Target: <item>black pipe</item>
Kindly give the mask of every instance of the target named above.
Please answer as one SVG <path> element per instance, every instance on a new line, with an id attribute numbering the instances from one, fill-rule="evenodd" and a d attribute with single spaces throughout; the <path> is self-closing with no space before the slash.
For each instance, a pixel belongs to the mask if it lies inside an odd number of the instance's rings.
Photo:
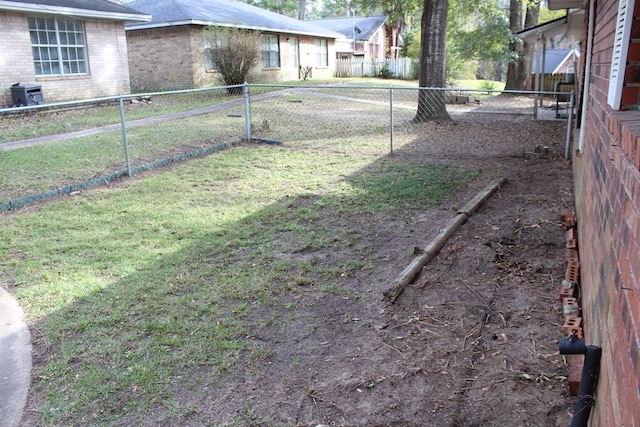
<path id="1" fill-rule="evenodd" d="M 586 351 L 583 368 L 580 386 L 572 420 L 571 427 L 587 427 L 588 421 L 594 400 L 594 394 L 598 376 L 602 348 L 595 346 L 587 346 Z"/>
<path id="2" fill-rule="evenodd" d="M 576 339 L 572 336 L 561 339 L 559 343 L 560 354 L 585 354 L 583 367 L 577 401 L 574 408 L 574 412 L 571 423 L 571 427 L 587 427 L 589 418 L 594 400 L 594 394 L 598 376 L 602 349 L 596 346 L 585 346 L 584 339 Z"/>
<path id="3" fill-rule="evenodd" d="M 563 338 L 559 341 L 559 350 L 560 354 L 565 355 L 586 354 L 586 348 L 584 339 L 578 339 L 571 336 Z"/>

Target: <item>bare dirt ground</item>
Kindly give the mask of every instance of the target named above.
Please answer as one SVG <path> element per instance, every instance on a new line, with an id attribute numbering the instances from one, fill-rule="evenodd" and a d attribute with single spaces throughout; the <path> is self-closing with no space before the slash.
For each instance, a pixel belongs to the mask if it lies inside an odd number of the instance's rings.
<path id="1" fill-rule="evenodd" d="M 367 219 L 351 254 L 297 251 L 281 257 L 336 265 L 358 253 L 370 267 L 344 278 L 339 292 L 293 292 L 282 297 L 297 305 L 295 317 L 281 305 L 255 307 L 247 324 L 253 346 L 235 366 L 213 382 L 200 382 L 196 391 L 186 382 L 182 394 L 185 405 L 193 408 L 192 414 L 176 417 L 152 408 L 146 419 L 121 419 L 111 425 L 203 425 L 278 426 L 561 426 L 569 424 L 574 400 L 568 393 L 567 368 L 556 344 L 561 335 L 562 313 L 557 295 L 565 270 L 565 234 L 559 211 L 573 206 L 571 164 L 562 158 L 565 123 L 556 121 L 534 121 L 527 115 L 464 114 L 451 123 L 424 123 L 420 138 L 394 154 L 408 159 L 454 163 L 470 168 L 481 168 L 488 178 L 505 176 L 509 182 L 455 233 L 437 257 L 429 263 L 393 305 L 383 298 L 383 293 L 414 257 L 414 248 L 424 248 L 465 203 L 484 187 L 489 178 L 474 185 L 439 207 L 402 218 L 381 216 Z M 277 315 L 286 317 L 287 323 L 265 321 Z M 313 204 L 313 200 L 302 199 L 295 202 Z"/>
<path id="2" fill-rule="evenodd" d="M 412 248 L 424 248 L 462 205 L 476 194 L 484 184 L 468 189 L 440 207 L 402 220 L 380 217 L 365 226 L 354 249 L 373 266 L 343 281 L 344 292 L 294 295 L 292 299 L 299 308 L 282 333 L 282 324 L 263 327 L 250 339 L 266 353 L 256 360 L 248 354 L 237 367 L 211 386 L 209 400 L 196 403 L 198 415 L 192 419 L 195 426 L 205 417 L 215 425 L 376 426 L 506 426 L 519 425 L 560 426 L 569 424 L 574 400 L 568 393 L 567 368 L 556 346 L 561 335 L 562 313 L 557 294 L 565 272 L 564 228 L 559 219 L 561 210 L 572 206 L 571 164 L 562 158 L 565 124 L 560 122 L 535 122 L 530 116 L 471 114 L 455 117 L 455 123 L 425 123 L 421 138 L 394 155 L 480 168 L 508 179 L 508 183 L 456 232 L 438 256 L 427 265 L 413 284 L 391 305 L 381 297 L 392 281 L 413 260 Z M 302 252 L 286 255 L 315 262 L 348 255 Z M 255 325 L 277 307 L 267 307 L 249 322 Z"/>

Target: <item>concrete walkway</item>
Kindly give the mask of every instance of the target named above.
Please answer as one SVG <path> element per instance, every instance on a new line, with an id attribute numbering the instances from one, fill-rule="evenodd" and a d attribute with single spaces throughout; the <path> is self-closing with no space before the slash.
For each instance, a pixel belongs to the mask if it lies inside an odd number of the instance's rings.
<path id="1" fill-rule="evenodd" d="M 23 317 L 23 313 L 17 302 L 4 288 L 0 286 L 0 427 L 15 427 L 20 424 L 27 398 L 31 377 L 32 349 L 29 331 Z"/>
<path id="2" fill-rule="evenodd" d="M 0 151 L 4 151 L 32 146 L 41 145 L 59 141 L 71 140 L 82 137 L 100 134 L 115 131 L 122 131 L 121 123 L 117 123 L 68 133 L 56 134 L 22 140 L 0 143 Z M 244 99 L 241 98 L 210 106 L 168 114 L 133 120 L 126 120 L 126 129 L 174 120 L 221 111 L 244 104 Z M 292 88 L 252 96 L 252 100 L 259 100 L 282 96 L 294 90 Z"/>

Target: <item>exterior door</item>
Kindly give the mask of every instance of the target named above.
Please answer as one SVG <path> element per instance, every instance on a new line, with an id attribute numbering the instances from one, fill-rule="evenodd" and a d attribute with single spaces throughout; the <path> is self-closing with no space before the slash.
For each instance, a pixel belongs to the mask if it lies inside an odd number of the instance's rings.
<path id="1" fill-rule="evenodd" d="M 299 52 L 298 39 L 295 37 L 289 37 L 290 51 L 290 78 L 293 80 L 297 80 L 300 78 L 299 71 Z"/>

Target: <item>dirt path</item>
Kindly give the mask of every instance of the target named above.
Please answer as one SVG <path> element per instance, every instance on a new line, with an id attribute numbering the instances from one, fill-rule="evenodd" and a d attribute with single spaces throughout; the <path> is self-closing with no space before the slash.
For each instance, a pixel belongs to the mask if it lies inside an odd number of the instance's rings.
<path id="1" fill-rule="evenodd" d="M 560 426 L 569 424 L 574 399 L 568 395 L 566 364 L 558 353 L 557 341 L 561 336 L 561 309 L 557 296 L 564 273 L 564 229 L 559 219 L 560 211 L 572 205 L 571 165 L 561 158 L 564 125 L 520 119 L 476 116 L 473 120 L 444 125 L 426 124 L 423 140 L 396 154 L 414 159 L 418 156 L 435 161 L 452 161 L 505 177 L 510 181 L 456 232 L 440 253 L 392 306 L 382 298 L 382 293 L 413 258 L 413 247 L 424 247 L 439 230 L 481 187 L 469 189 L 438 209 L 427 211 L 401 221 L 381 217 L 361 230 L 360 240 L 351 254 L 296 253 L 287 255 L 322 262 L 322 257 L 346 257 L 359 253 L 372 267 L 344 280 L 342 292 L 314 294 L 306 291 L 294 299 L 299 308 L 296 317 L 288 319 L 284 333 L 281 324 L 256 328 L 260 320 L 268 318 L 278 307 L 265 307 L 246 328 L 255 331 L 255 349 L 264 349 L 264 355 L 256 360 L 249 354 L 239 368 L 225 375 L 217 385 L 211 384 L 211 402 L 198 404 L 199 416 L 223 425 L 493 426 L 529 425 Z M 464 151 L 456 142 L 465 141 Z"/>

